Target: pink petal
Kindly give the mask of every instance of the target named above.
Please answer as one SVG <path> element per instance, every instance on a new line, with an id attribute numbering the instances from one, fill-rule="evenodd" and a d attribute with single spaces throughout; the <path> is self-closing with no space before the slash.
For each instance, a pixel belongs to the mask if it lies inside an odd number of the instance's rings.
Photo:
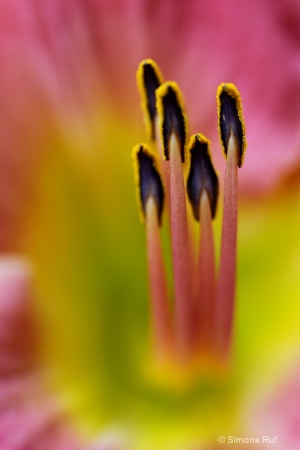
<path id="1" fill-rule="evenodd" d="M 273 387 L 271 392 L 269 391 L 261 396 L 259 406 L 254 408 L 254 415 L 252 425 L 258 436 L 277 436 L 276 450 L 299 450 L 300 446 L 300 366 L 298 365 L 292 372 L 278 383 L 277 386 Z"/>
<path id="2" fill-rule="evenodd" d="M 193 131 L 212 132 L 216 127 L 215 93 L 217 85 L 222 81 L 230 80 L 236 83 L 240 89 L 244 100 L 245 114 L 248 125 L 249 155 L 249 174 L 257 174 L 262 153 L 276 178 L 283 164 L 286 169 L 295 155 L 299 107 L 300 84 L 299 41 L 300 3 L 296 0 L 275 3 L 271 0 L 249 2 L 243 1 L 237 6 L 232 0 L 201 2 L 194 0 L 187 2 L 168 0 L 161 1 L 119 0 L 108 2 L 73 0 L 52 1 L 48 0 L 12 0 L 2 6 L 1 12 L 5 70 L 1 81 L 11 92 L 10 102 L 4 106 L 11 111 L 27 108 L 32 109 L 32 99 L 36 108 L 43 108 L 43 101 L 67 113 L 84 115 L 87 106 L 97 99 L 97 92 L 109 88 L 111 101 L 121 112 L 126 105 L 127 114 L 136 113 L 138 104 L 135 82 L 135 70 L 140 59 L 150 56 L 157 59 L 167 77 L 178 79 L 186 95 Z M 267 186 L 266 174 L 262 173 L 261 186 Z"/>
<path id="3" fill-rule="evenodd" d="M 30 311 L 31 289 L 31 270 L 27 261 L 14 257 L 7 256 L 0 259 L 0 448 L 4 450 L 77 450 L 82 447 L 76 433 L 72 429 L 59 401 L 47 392 L 42 377 L 42 371 L 38 364 L 36 352 L 36 342 L 38 338 L 34 321 Z"/>
<path id="4" fill-rule="evenodd" d="M 32 320 L 29 301 L 31 296 L 30 277 L 30 267 L 26 261 L 12 257 L 8 257 L 0 259 L 0 321 L 1 325 L 0 332 L 0 379 L 16 375 L 21 372 L 26 373 L 33 367 L 35 356 L 35 345 L 36 337 L 32 325 Z"/>
<path id="5" fill-rule="evenodd" d="M 190 1 L 172 0 L 113 0 L 108 2 L 95 0 L 11 0 L 0 5 L 0 65 L 1 140 L 0 161 L 0 218 L 1 222 L 0 249 L 7 251 L 20 249 L 19 237 L 24 221 L 36 199 L 36 174 L 40 173 L 44 158 L 56 139 L 63 139 L 69 130 L 80 134 L 85 155 L 90 155 L 97 135 L 102 135 L 100 117 L 112 111 L 136 132 L 136 140 L 141 138 L 142 119 L 134 74 L 140 60 L 149 57 L 156 59 L 167 79 L 177 79 L 185 96 L 191 132 L 202 132 L 210 137 L 217 168 L 221 170 L 224 165 L 217 134 L 216 89 L 220 82 L 229 81 L 236 83 L 242 96 L 247 127 L 248 151 L 240 179 L 241 193 L 256 194 L 269 191 L 280 183 L 280 179 L 300 163 L 300 138 L 299 134 L 300 98 L 300 3 L 296 0 L 288 0 L 284 2 L 242 0 L 238 6 L 231 0 Z M 110 153 L 107 143 L 102 147 Z M 97 149 L 103 148 L 97 143 Z"/>

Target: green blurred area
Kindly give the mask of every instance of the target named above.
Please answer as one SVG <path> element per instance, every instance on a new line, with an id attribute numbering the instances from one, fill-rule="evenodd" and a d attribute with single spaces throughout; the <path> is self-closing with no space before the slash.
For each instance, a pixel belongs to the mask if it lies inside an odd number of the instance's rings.
<path id="1" fill-rule="evenodd" d="M 238 288 L 233 372 L 222 379 L 215 378 L 210 374 L 200 375 L 183 389 L 168 388 L 172 373 L 166 373 L 162 383 L 149 373 L 149 342 L 147 277 L 144 230 L 139 221 L 135 198 L 135 190 L 130 152 L 140 131 L 130 133 L 126 127 L 109 121 L 104 128 L 106 133 L 95 137 L 86 148 L 79 148 L 76 158 L 68 147 L 77 140 L 73 135 L 68 145 L 63 141 L 54 142 L 52 155 L 41 172 L 39 182 L 40 197 L 28 224 L 26 247 L 36 266 L 36 303 L 43 325 L 42 355 L 45 363 L 53 370 L 51 380 L 71 402 L 85 432 L 90 433 L 112 426 L 118 426 L 133 430 L 137 441 L 147 441 L 150 449 L 156 438 L 156 449 L 186 442 L 201 441 L 242 427 L 239 408 L 251 383 L 268 376 L 280 367 L 282 357 L 286 354 L 296 352 L 300 336 L 299 302 L 300 282 L 299 272 L 300 262 L 300 194 L 294 190 L 288 198 L 283 193 L 272 199 L 256 202 L 241 203 L 239 223 L 238 272 Z M 221 224 L 221 209 L 215 227 L 219 247 Z"/>

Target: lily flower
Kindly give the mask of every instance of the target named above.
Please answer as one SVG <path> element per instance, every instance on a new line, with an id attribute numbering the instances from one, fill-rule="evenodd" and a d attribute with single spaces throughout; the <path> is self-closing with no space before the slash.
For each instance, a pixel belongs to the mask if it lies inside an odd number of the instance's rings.
<path id="1" fill-rule="evenodd" d="M 279 437 L 273 447 L 282 450 L 299 446 L 298 415 L 292 399 L 298 398 L 297 368 L 299 364 L 299 257 L 300 253 L 299 124 L 300 109 L 299 44 L 299 1 L 277 2 L 192 1 L 88 0 L 13 0 L 0 4 L 1 113 L 0 156 L 0 365 L 0 447 L 11 449 L 81 450 L 89 448 L 122 449 L 197 449 L 232 448 L 228 438 Z M 238 87 L 242 97 L 248 147 L 244 166 L 238 170 L 239 197 L 229 186 L 219 139 L 216 89 L 228 81 Z M 157 142 L 157 151 L 143 127 L 135 76 L 139 62 L 151 57 L 161 69 L 155 86 L 159 120 L 150 128 Z M 153 201 L 140 204 L 148 238 L 137 219 L 130 153 L 133 144 L 146 141 L 135 150 L 139 180 L 150 177 Z M 220 289 L 230 300 L 215 297 L 214 312 L 226 302 L 227 317 L 211 314 L 211 301 L 198 305 L 193 316 L 184 301 L 185 293 L 192 300 L 201 290 L 209 299 L 221 280 L 231 279 L 230 286 Z M 174 126 L 175 116 L 171 114 L 171 135 L 164 135 L 161 145 L 162 124 L 169 104 L 182 113 L 183 135 Z M 199 161 L 209 167 L 211 191 L 199 189 Z M 238 215 L 225 220 L 228 191 L 238 208 Z M 223 151 L 236 153 L 236 139 L 229 138 Z M 154 301 L 160 294 L 163 301 L 148 303 L 147 259 L 151 294 Z M 203 318 L 216 320 L 218 333 L 211 333 Z M 188 280 L 197 278 L 197 272 L 208 284 L 191 286 Z M 170 280 L 174 282 L 175 301 L 170 311 Z M 154 348 L 163 350 L 154 361 L 150 338 L 155 338 Z M 165 163 L 156 157 L 162 151 L 170 161 Z M 187 149 L 188 159 L 183 173 L 181 163 Z M 6 257 L 12 253 L 23 259 L 21 263 Z M 201 250 L 198 264 L 194 259 L 198 249 L 197 239 Z M 236 449 L 245 447 L 241 440 L 235 440 Z M 32 268 L 32 293 L 29 270 L 24 258 Z M 179 200 L 189 195 L 192 205 Z M 189 176 L 189 158 L 195 162 Z M 168 237 L 168 222 L 172 228 L 170 243 Z M 228 238 L 238 223 L 238 233 Z M 252 447 L 265 448 L 261 440 Z M 220 275 L 228 269 L 234 276 Z"/>

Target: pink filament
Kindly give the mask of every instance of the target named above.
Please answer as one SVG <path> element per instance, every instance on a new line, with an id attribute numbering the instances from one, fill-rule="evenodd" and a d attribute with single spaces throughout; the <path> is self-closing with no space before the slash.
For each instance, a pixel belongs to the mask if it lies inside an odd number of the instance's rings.
<path id="1" fill-rule="evenodd" d="M 183 177 L 181 157 L 177 140 L 173 134 L 170 141 L 170 186 L 171 208 L 172 252 L 173 262 L 175 301 L 175 319 L 176 341 L 179 359 L 185 359 L 190 352 L 191 344 L 191 336 L 192 332 L 191 321 L 191 276 L 190 257 L 188 233 L 186 209 L 185 189 Z"/>
<path id="2" fill-rule="evenodd" d="M 237 209 L 238 187 L 237 145 L 235 137 L 232 133 L 229 139 L 225 179 L 224 205 L 220 267 L 216 294 L 215 327 L 214 331 L 216 351 L 219 357 L 223 360 L 227 358 L 229 352 L 232 332 L 235 296 L 236 274 L 237 233 Z"/>
<path id="3" fill-rule="evenodd" d="M 158 214 L 156 204 L 154 199 L 151 197 L 147 200 L 146 207 L 147 256 L 148 260 L 149 279 L 151 298 L 152 323 L 155 351 L 158 358 L 166 356 L 170 349 L 170 321 L 168 307 L 168 293 L 163 258 L 162 250 L 159 232 Z"/>
<path id="4" fill-rule="evenodd" d="M 197 336 L 201 350 L 208 351 L 210 346 L 212 335 L 212 320 L 214 296 L 215 270 L 214 242 L 211 209 L 208 195 L 205 189 L 201 196 L 200 203 L 200 244 L 198 266 L 196 274 L 195 287 L 196 314 L 198 331 Z"/>

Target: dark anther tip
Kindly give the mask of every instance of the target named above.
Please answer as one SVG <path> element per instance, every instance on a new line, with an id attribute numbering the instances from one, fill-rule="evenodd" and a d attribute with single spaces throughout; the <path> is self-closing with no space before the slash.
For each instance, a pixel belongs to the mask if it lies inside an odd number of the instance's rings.
<path id="1" fill-rule="evenodd" d="M 156 63 L 152 59 L 148 59 L 141 62 L 138 69 L 137 74 L 137 80 L 140 93 L 142 100 L 142 107 L 146 116 L 147 126 L 151 139 L 155 141 L 155 121 L 157 113 L 156 110 L 156 97 L 155 93 L 156 89 L 160 86 L 163 80 L 160 70 Z"/>
<path id="2" fill-rule="evenodd" d="M 238 155 L 238 166 L 241 167 L 243 163 L 246 146 L 244 121 L 242 113 L 242 107 L 240 95 L 236 87 L 231 83 L 224 83 L 219 86 L 217 93 L 218 113 L 218 124 L 221 143 L 225 155 L 227 155 L 229 139 L 232 132 L 236 140 Z"/>
<path id="3" fill-rule="evenodd" d="M 190 201 L 195 219 L 200 222 L 199 212 L 201 196 L 205 189 L 209 198 L 212 218 L 215 217 L 217 205 L 219 188 L 218 185 L 218 179 L 211 160 L 209 149 L 209 140 L 200 134 L 192 136 L 189 143 L 188 148 L 190 152 L 190 170 L 187 182 L 187 189 L 188 197 Z"/>
<path id="4" fill-rule="evenodd" d="M 157 104 L 157 108 L 160 119 L 160 128 L 161 138 L 165 161 L 170 159 L 170 140 L 173 133 L 178 140 L 182 162 L 185 162 L 185 153 L 187 130 L 186 121 L 181 94 L 178 85 L 174 82 L 166 82 L 159 87 L 156 92 Z"/>
<path id="5" fill-rule="evenodd" d="M 142 144 L 134 148 L 134 155 L 136 155 L 137 168 L 138 194 L 142 212 L 144 217 L 146 217 L 146 208 L 147 200 L 151 197 L 153 198 L 156 204 L 159 224 L 161 224 L 164 201 L 164 191 L 162 182 L 157 163 L 156 156 L 146 145 Z"/>

